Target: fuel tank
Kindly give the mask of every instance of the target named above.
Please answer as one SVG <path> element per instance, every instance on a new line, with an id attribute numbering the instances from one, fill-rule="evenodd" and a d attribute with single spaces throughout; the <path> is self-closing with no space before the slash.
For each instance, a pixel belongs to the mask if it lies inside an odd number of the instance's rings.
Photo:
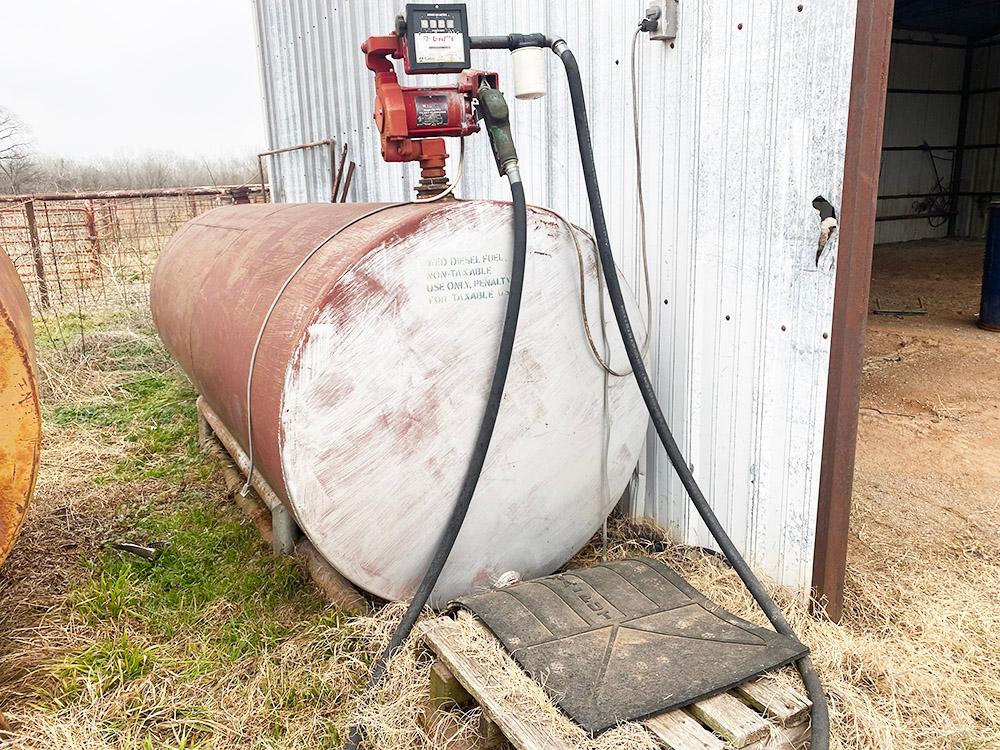
<path id="1" fill-rule="evenodd" d="M 493 371 L 508 292 L 513 233 L 512 209 L 508 203 L 448 200 L 391 207 L 367 217 L 377 204 L 276 204 L 228 206 L 205 213 L 182 227 L 165 248 L 152 276 L 151 305 L 157 332 L 213 410 L 246 452 L 248 448 L 247 389 L 253 344 L 261 336 L 250 389 L 254 455 L 256 467 L 320 553 L 352 583 L 390 601 L 410 597 L 424 573 L 458 493 L 473 448 Z M 589 539 L 623 492 L 634 469 L 645 433 L 646 413 L 633 377 L 609 377 L 606 404 L 604 373 L 589 346 L 582 322 L 580 260 L 593 339 L 602 347 L 597 270 L 592 240 L 541 209 L 529 209 L 528 255 L 522 308 L 512 364 L 489 454 L 465 524 L 432 597 L 432 604 L 485 587 L 508 570 L 529 578 L 553 572 Z M 607 333 L 613 367 L 628 371 L 623 348 L 608 307 Z M 638 337 L 645 332 L 629 294 Z"/>
<path id="2" fill-rule="evenodd" d="M 41 427 L 36 371 L 36 365 L 31 313 L 26 295 L 15 268 L 6 254 L 0 251 L 0 565 L 5 561 L 20 529 L 34 490 L 38 470 Z"/>

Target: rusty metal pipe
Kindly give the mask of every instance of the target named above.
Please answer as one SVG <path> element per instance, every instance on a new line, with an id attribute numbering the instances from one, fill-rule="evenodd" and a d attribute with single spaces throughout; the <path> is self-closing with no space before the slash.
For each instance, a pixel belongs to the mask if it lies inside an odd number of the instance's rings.
<path id="1" fill-rule="evenodd" d="M 27 296 L 12 262 L 5 253 L 0 252 L 0 565 L 5 561 L 20 529 L 34 490 L 38 470 L 41 427 L 32 321 Z"/>
<path id="2" fill-rule="evenodd" d="M 334 144 L 333 139 L 327 138 L 300 144 L 263 151 L 258 154 L 259 157 L 284 153 L 297 150 Z"/>
<path id="3" fill-rule="evenodd" d="M 317 147 L 326 146 L 329 148 L 331 157 L 331 171 L 333 167 L 333 152 L 335 147 L 335 143 L 334 139 L 327 138 L 309 142 L 271 149 L 263 151 L 257 154 L 257 158 L 259 177 L 261 189 L 265 194 L 265 199 L 267 199 L 264 174 L 263 157 L 286 153 L 294 151 Z M 331 173 L 331 184 L 333 181 L 333 176 Z M 335 202 L 335 194 L 331 201 Z M 273 193 L 271 196 L 271 202 L 273 202 Z"/>

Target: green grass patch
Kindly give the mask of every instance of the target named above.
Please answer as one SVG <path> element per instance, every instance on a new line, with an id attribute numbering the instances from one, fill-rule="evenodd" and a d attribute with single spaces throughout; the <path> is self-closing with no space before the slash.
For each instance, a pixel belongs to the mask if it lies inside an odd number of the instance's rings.
<path id="1" fill-rule="evenodd" d="M 127 310 L 116 310 L 100 312 L 72 312 L 60 309 L 60 311 L 33 315 L 32 321 L 35 332 L 36 346 L 41 349 L 58 349 L 87 334 L 117 326 L 128 321 L 132 314 Z"/>
<path id="2" fill-rule="evenodd" d="M 135 542 L 164 541 L 168 545 L 156 563 L 116 550 L 107 550 L 93 563 L 91 579 L 76 595 L 76 609 L 93 624 L 117 623 L 125 619 L 139 621 L 148 633 L 166 639 L 209 620 L 213 621 L 211 645 L 223 659 L 233 660 L 276 646 L 288 634 L 275 615 L 286 610 L 308 615 L 322 610 L 322 602 L 312 591 L 303 572 L 292 559 L 263 555 L 260 537 L 253 525 L 243 522 L 232 506 L 221 506 L 214 500 L 190 491 L 177 499 L 178 511 L 145 515 L 134 520 Z"/>
<path id="3" fill-rule="evenodd" d="M 87 575 L 64 602 L 74 638 L 58 659 L 48 662 L 47 679 L 37 682 L 41 697 L 55 711 L 100 711 L 99 730 L 111 747 L 148 748 L 213 748 L 219 722 L 247 728 L 267 746 L 281 746 L 289 727 L 301 721 L 316 721 L 317 709 L 327 718 L 309 746 L 339 747 L 338 724 L 349 686 L 367 676 L 364 635 L 351 618 L 331 610 L 293 558 L 271 556 L 253 525 L 221 494 L 215 459 L 204 457 L 197 443 L 196 391 L 169 364 L 161 346 L 148 330 L 117 330 L 105 320 L 83 320 L 88 342 L 84 352 L 78 335 L 56 359 L 65 367 L 88 367 L 80 400 L 46 409 L 48 425 L 67 428 L 66 439 L 82 430 L 112 446 L 125 445 L 118 458 L 101 466 L 86 493 L 119 497 L 110 540 L 140 544 L 167 543 L 155 563 L 109 546 L 83 560 Z M 232 695 L 266 697 L 265 710 L 246 716 L 221 715 L 232 706 Z M 346 676 L 329 674 L 328 662 L 352 665 Z M 216 696 L 227 696 L 226 710 L 215 703 Z M 62 325 L 69 340 L 74 321 Z"/>
<path id="4" fill-rule="evenodd" d="M 96 476 L 94 480 L 100 483 L 180 476 L 193 472 L 204 477 L 209 470 L 197 446 L 197 412 L 195 402 L 197 394 L 190 384 L 169 373 L 140 373 L 120 387 L 117 400 L 59 406 L 51 412 L 50 420 L 56 424 L 86 426 L 107 430 L 109 435 L 123 435 L 129 444 L 129 452 L 107 473 Z"/>
<path id="5" fill-rule="evenodd" d="M 293 558 L 269 556 L 253 524 L 243 523 L 234 508 L 205 493 L 190 490 L 176 497 L 176 510 L 164 512 L 162 505 L 133 509 L 131 542 L 167 541 L 168 545 L 155 564 L 126 552 L 108 548 L 87 564 L 92 575 L 70 598 L 71 610 L 96 633 L 110 634 L 76 651 L 58 667 L 54 701 L 60 704 L 118 688 L 142 677 L 188 682 L 227 681 L 237 665 L 269 659 L 288 638 L 304 632 L 323 633 L 338 623 L 345 625 L 343 640 L 335 649 L 339 654 L 352 645 L 350 620 L 330 611 Z M 274 703 L 285 710 L 302 709 L 339 698 L 315 676 L 275 687 Z M 327 651 L 327 638 L 317 638 L 308 647 L 321 660 Z M 284 732 L 282 721 L 276 716 L 275 737 Z M 201 739 L 196 731 L 187 740 Z M 133 729 L 142 722 L 129 720 Z M 162 744 L 162 735 L 150 738 Z"/>
<path id="6" fill-rule="evenodd" d="M 163 363 L 165 355 L 161 345 L 151 336 L 133 339 L 111 346 L 106 352 L 102 369 L 109 371 L 134 371 L 155 369 L 156 365 Z"/>
<path id="7" fill-rule="evenodd" d="M 58 671 L 62 681 L 63 694 L 70 695 L 89 689 L 100 693 L 116 688 L 151 673 L 155 662 L 155 649 L 123 630 L 118 634 L 98 640 L 67 659 Z"/>

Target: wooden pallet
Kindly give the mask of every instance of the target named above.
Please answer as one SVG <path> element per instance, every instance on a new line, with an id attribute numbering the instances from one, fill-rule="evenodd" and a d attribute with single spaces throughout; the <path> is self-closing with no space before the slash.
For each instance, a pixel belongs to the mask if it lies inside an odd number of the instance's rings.
<path id="1" fill-rule="evenodd" d="M 661 713 L 640 722 L 662 747 L 672 750 L 799 750 L 808 747 L 810 701 L 797 692 L 766 678 L 757 678 L 727 692 L 678 710 Z M 454 633 L 470 626 L 442 617 L 420 625 L 419 637 L 436 658 L 431 671 L 427 721 L 439 730 L 451 720 L 447 708 L 478 704 L 482 711 L 477 748 L 501 748 L 507 742 L 519 750 L 572 750 L 573 746 L 551 729 L 520 719 L 517 711 L 501 693 L 492 688 L 492 675 L 484 666 L 455 646 Z M 473 623 L 483 637 L 496 640 L 483 625 Z"/>

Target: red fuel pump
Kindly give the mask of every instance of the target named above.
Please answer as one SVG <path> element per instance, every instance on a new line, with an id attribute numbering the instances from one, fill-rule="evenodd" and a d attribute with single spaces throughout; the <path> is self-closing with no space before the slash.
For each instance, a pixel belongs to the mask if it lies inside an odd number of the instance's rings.
<path id="1" fill-rule="evenodd" d="M 375 73 L 375 103 L 373 116 L 381 138 L 381 154 L 387 162 L 419 161 L 421 169 L 421 179 L 417 191 L 419 195 L 431 194 L 446 188 L 445 160 L 448 156 L 443 137 L 459 137 L 479 132 L 479 124 L 472 104 L 482 86 L 498 88 L 498 77 L 496 73 L 455 68 L 464 61 L 419 62 L 405 35 L 393 34 L 388 36 L 371 36 L 362 45 L 367 67 Z M 455 86 L 415 87 L 400 86 L 392 59 L 403 59 L 406 72 L 421 73 L 459 72 Z M 439 37 L 437 56 L 457 48 L 450 37 L 465 37 L 463 33 L 445 30 L 440 34 L 419 34 L 423 36 Z"/>

